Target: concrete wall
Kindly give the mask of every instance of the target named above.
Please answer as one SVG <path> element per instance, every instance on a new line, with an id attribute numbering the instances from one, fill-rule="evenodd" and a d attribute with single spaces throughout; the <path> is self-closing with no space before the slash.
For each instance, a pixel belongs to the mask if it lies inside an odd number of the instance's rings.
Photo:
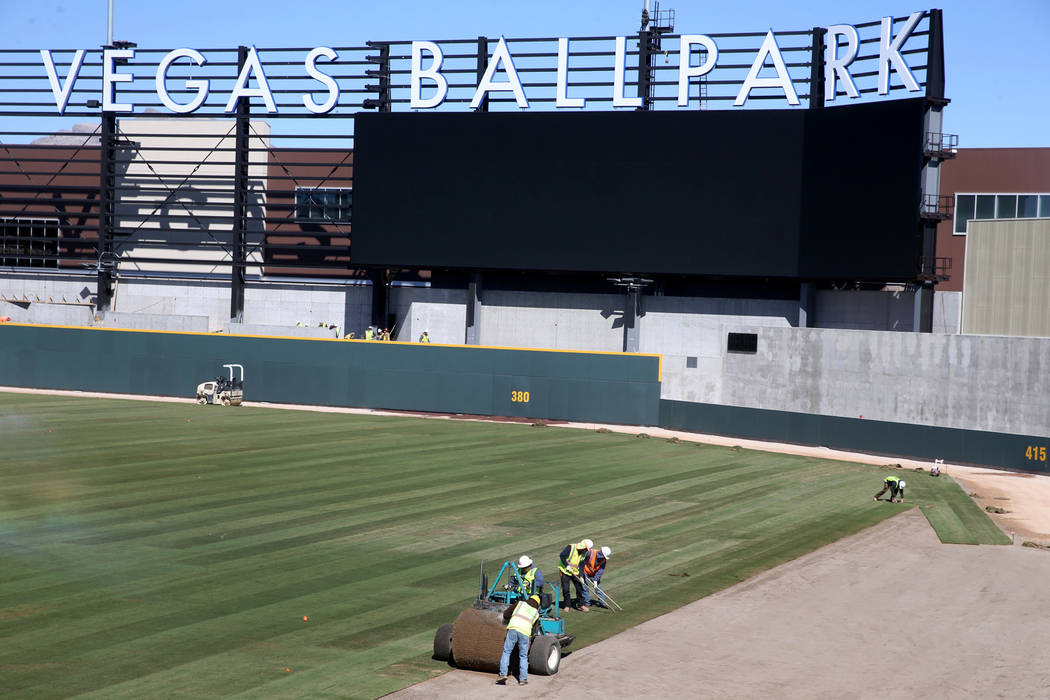
<path id="1" fill-rule="evenodd" d="M 244 324 L 293 329 L 298 325 L 316 327 L 320 324 L 339 326 L 343 334 L 353 331 L 359 339 L 369 323 L 371 311 L 371 287 L 366 285 L 267 283 L 249 282 L 245 292 Z M 228 281 L 203 282 L 196 280 L 133 278 L 122 279 L 118 285 L 111 314 L 171 314 L 181 316 L 203 316 L 209 319 L 205 331 L 223 330 L 230 318 L 230 295 Z M 290 330 L 289 335 L 298 335 Z"/>
<path id="2" fill-rule="evenodd" d="M 491 346 L 568 349 L 617 352 L 623 350 L 623 295 L 563 294 L 540 292 L 516 292 L 484 290 L 482 294 L 482 307 L 480 327 L 480 344 Z"/>
<path id="3" fill-rule="evenodd" d="M 640 352 L 693 356 L 703 358 L 719 356 L 720 340 L 728 328 L 743 324 L 754 326 L 790 327 L 798 323 L 798 302 L 793 300 L 732 299 L 720 298 L 695 298 L 662 296 L 643 298 L 642 305 L 643 316 L 640 322 Z"/>
<path id="4" fill-rule="evenodd" d="M 31 272 L 6 271 L 0 274 L 0 316 L 9 316 L 14 322 L 60 325 L 91 325 L 93 316 L 97 277 L 86 272 L 64 273 L 37 271 Z"/>
<path id="5" fill-rule="evenodd" d="M 817 290 L 816 295 L 815 327 L 824 328 L 867 330 L 914 331 L 915 292 L 911 291 L 832 290 Z"/>
<path id="6" fill-rule="evenodd" d="M 95 325 L 111 328 L 187 332 L 208 332 L 209 319 L 205 316 L 163 314 L 129 313 L 112 313 L 107 314 L 103 322 L 96 322 Z"/>
<path id="7" fill-rule="evenodd" d="M 436 289 L 406 286 L 392 288 L 390 298 L 390 312 L 396 315 L 398 321 L 392 333 L 393 341 L 414 342 L 427 330 L 432 343 L 451 344 L 465 343 L 466 307 L 468 295 L 466 290 Z"/>
<path id="8" fill-rule="evenodd" d="M 482 295 L 481 340 L 482 345 L 606 351 L 621 351 L 624 346 L 624 312 L 626 294 L 564 294 L 540 292 L 516 292 L 485 290 Z M 788 326 L 798 321 L 798 302 L 773 300 L 642 296 L 640 302 L 639 317 L 640 353 L 659 353 L 705 354 L 705 348 L 727 323 L 745 322 L 754 325 Z"/>
<path id="9" fill-rule="evenodd" d="M 941 426 L 1019 434 L 1050 435 L 1050 339 L 906 333 L 740 326 L 731 330 L 758 333 L 758 351 L 754 354 L 726 353 L 723 337 L 720 358 L 688 369 L 685 356 L 664 356 L 662 399 L 666 399 Z"/>
<path id="10" fill-rule="evenodd" d="M 934 295 L 932 332 L 936 334 L 952 334 L 961 332 L 961 318 L 962 292 L 952 291 L 945 292 L 935 291 Z"/>

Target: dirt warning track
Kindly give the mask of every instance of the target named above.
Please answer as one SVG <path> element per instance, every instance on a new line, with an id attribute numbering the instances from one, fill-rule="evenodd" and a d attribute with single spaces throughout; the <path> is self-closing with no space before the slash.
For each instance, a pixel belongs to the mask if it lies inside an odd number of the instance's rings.
<path id="1" fill-rule="evenodd" d="M 495 687 L 495 675 L 458 670 L 388 696 L 392 698 L 490 698 L 495 696 L 546 698 L 599 695 L 614 698 L 889 698 L 1050 698 L 1050 677 L 1043 659 L 1050 637 L 1043 613 L 1050 602 L 1050 552 L 1026 547 L 942 545 L 922 514 L 915 508 L 884 523 L 785 564 L 742 583 L 567 656 L 555 677 L 530 677 L 528 686 Z"/>

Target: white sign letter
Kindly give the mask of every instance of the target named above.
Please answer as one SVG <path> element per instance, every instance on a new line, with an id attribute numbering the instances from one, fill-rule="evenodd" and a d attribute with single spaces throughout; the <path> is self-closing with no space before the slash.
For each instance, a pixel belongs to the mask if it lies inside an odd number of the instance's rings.
<path id="1" fill-rule="evenodd" d="M 311 77 L 325 85 L 328 89 L 329 98 L 322 104 L 317 104 L 313 99 L 312 95 L 304 95 L 302 99 L 306 109 L 315 114 L 322 114 L 331 111 L 336 104 L 339 96 L 339 87 L 332 77 L 322 73 L 316 68 L 316 59 L 321 56 L 332 62 L 337 58 L 337 54 L 333 49 L 326 47 L 316 47 L 308 54 L 305 61 L 305 69 Z"/>
<path id="2" fill-rule="evenodd" d="M 209 90 L 209 80 L 187 80 L 185 84 L 187 88 L 194 89 L 198 92 L 193 100 L 186 104 L 179 104 L 170 97 L 166 86 L 167 72 L 171 64 L 180 58 L 189 58 L 199 67 L 206 63 L 204 56 L 194 49 L 182 48 L 168 52 L 158 66 L 155 81 L 157 94 L 163 104 L 170 110 L 176 113 L 191 113 L 200 107 L 207 97 Z"/>
<path id="3" fill-rule="evenodd" d="M 641 96 L 635 97 L 624 97 L 625 70 L 626 58 L 626 37 L 616 37 L 615 63 L 614 70 L 614 84 L 613 107 L 641 107 L 643 102 Z"/>
<path id="4" fill-rule="evenodd" d="M 116 73 L 114 65 L 114 59 L 130 59 L 134 57 L 134 49 L 104 49 L 103 54 L 103 90 L 102 111 L 125 112 L 133 112 L 134 106 L 130 103 L 114 103 L 114 83 L 133 81 L 134 75 Z"/>
<path id="5" fill-rule="evenodd" d="M 60 86 L 53 59 L 49 50 L 40 50 L 44 64 L 55 99 L 59 114 L 64 113 L 71 91 L 82 64 L 85 52 L 82 48 L 75 52 L 72 63 L 64 83 Z"/>
<path id="6" fill-rule="evenodd" d="M 470 106 L 473 110 L 479 106 L 486 93 L 498 91 L 514 92 L 516 104 L 521 108 L 528 108 L 528 102 L 504 38 L 501 36 L 484 74 L 478 85 Z M 493 77 L 501 61 L 508 76 L 508 82 L 494 82 Z"/>
<path id="7" fill-rule="evenodd" d="M 847 95 L 851 98 L 856 98 L 860 96 L 855 83 L 848 70 L 849 65 L 855 60 L 859 49 L 859 38 L 856 28 L 851 25 L 844 25 L 840 24 L 827 27 L 827 44 L 825 62 L 825 101 L 834 101 L 836 94 L 836 78 L 841 78 Z M 838 39 L 841 35 L 847 38 L 846 50 L 843 56 L 838 56 Z"/>
<path id="8" fill-rule="evenodd" d="M 568 48 L 569 42 L 568 38 L 559 38 L 559 45 L 556 99 L 556 107 L 560 108 L 564 107 L 581 108 L 585 106 L 585 98 L 567 98 L 568 58 Z"/>
<path id="9" fill-rule="evenodd" d="M 262 97 L 269 112 L 274 113 L 278 111 L 264 71 L 255 47 L 251 46 L 247 57 L 224 110 L 225 114 L 235 111 L 239 99 L 250 97 Z M 247 84 L 254 72 L 259 87 L 248 89 Z"/>
<path id="10" fill-rule="evenodd" d="M 893 17 L 882 17 L 879 63 L 879 94 L 884 95 L 889 93 L 889 71 L 891 62 L 909 91 L 918 91 L 920 88 L 909 67 L 900 52 L 901 47 L 922 18 L 922 11 L 911 14 L 897 37 L 891 40 Z"/>
<path id="11" fill-rule="evenodd" d="M 710 37 L 703 35 L 680 35 L 678 107 L 687 107 L 689 103 L 689 86 L 691 78 L 705 75 L 714 69 L 718 56 L 718 50 L 716 44 Z M 691 66 L 692 47 L 696 45 L 702 46 L 706 52 L 706 58 L 699 66 Z"/>
<path id="12" fill-rule="evenodd" d="M 734 106 L 744 105 L 749 96 L 750 91 L 757 87 L 779 87 L 783 89 L 790 105 L 799 105 L 799 100 L 772 30 L 769 30 L 756 58 L 734 102 Z M 772 78 L 759 78 L 758 75 L 764 65 L 767 56 L 771 58 L 778 77 Z"/>
<path id="13" fill-rule="evenodd" d="M 448 90 L 447 80 L 440 72 L 443 59 L 443 54 L 439 46 L 435 43 L 427 41 L 413 41 L 411 53 L 410 102 L 411 108 L 431 108 L 440 105 L 445 98 Z M 421 97 L 421 83 L 424 78 L 432 80 L 436 83 L 437 88 L 436 92 L 432 97 L 425 100 Z M 432 54 L 434 58 L 433 63 L 426 71 L 421 68 L 423 50 Z"/>

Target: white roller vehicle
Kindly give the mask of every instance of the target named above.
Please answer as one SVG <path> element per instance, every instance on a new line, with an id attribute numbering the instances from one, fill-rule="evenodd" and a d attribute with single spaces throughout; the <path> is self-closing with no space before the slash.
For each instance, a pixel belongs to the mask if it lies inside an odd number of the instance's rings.
<path id="1" fill-rule="evenodd" d="M 229 379 L 221 376 L 212 381 L 203 382 L 197 386 L 196 396 L 199 405 L 214 404 L 220 404 L 224 406 L 237 406 L 242 404 L 243 396 L 244 367 L 239 364 L 224 364 L 223 366 L 229 370 Z M 235 373 L 235 367 L 239 372 L 239 377 Z"/>

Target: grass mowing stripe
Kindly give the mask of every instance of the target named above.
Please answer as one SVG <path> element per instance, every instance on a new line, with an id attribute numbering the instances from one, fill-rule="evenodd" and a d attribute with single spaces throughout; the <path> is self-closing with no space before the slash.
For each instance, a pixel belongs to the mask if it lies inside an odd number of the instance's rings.
<path id="1" fill-rule="evenodd" d="M 4 621 L 0 660 L 0 696 L 29 698 L 186 696 L 208 697 L 374 697 L 445 670 L 428 658 L 433 631 L 476 596 L 478 564 L 484 559 L 490 576 L 502 560 L 529 552 L 551 580 L 557 578 L 556 555 L 567 542 L 588 536 L 615 549 L 606 584 L 628 611 L 618 616 L 569 614 L 568 627 L 585 645 L 899 512 L 901 507 L 871 502 L 886 468 L 565 429 L 397 418 L 24 395 L 0 395 L 13 429 L 0 465 L 0 619 Z M 908 499 L 954 513 L 958 526 L 991 537 L 996 530 L 950 480 L 913 478 Z"/>

